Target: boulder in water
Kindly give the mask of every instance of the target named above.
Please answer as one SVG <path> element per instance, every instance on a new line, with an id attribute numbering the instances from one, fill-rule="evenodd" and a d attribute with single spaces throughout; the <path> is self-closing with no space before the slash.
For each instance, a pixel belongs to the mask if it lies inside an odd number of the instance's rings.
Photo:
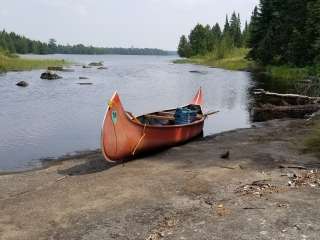
<path id="1" fill-rule="evenodd" d="M 25 81 L 21 81 L 15 84 L 18 86 L 21 87 L 27 87 L 29 84 Z"/>
<path id="2" fill-rule="evenodd" d="M 58 75 L 57 74 L 50 71 L 49 71 L 42 73 L 40 77 L 41 79 L 52 80 L 61 79 L 62 77 Z"/>

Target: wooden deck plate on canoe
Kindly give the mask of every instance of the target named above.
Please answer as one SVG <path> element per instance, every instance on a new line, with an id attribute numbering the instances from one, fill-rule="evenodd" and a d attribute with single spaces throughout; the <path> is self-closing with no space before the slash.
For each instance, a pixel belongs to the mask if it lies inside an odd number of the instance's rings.
<path id="1" fill-rule="evenodd" d="M 102 128 L 101 137 L 101 146 L 103 155 L 107 161 L 115 162 L 124 160 L 139 154 L 177 145 L 185 142 L 201 134 L 203 130 L 204 122 L 207 116 L 208 115 L 202 113 L 203 97 L 201 87 L 191 102 L 192 103 L 182 108 L 188 111 L 196 112 L 195 118 L 186 124 L 177 124 L 175 117 L 176 109 L 160 111 L 136 117 L 131 113 L 124 110 L 119 96 L 116 92 L 109 101 Z"/>

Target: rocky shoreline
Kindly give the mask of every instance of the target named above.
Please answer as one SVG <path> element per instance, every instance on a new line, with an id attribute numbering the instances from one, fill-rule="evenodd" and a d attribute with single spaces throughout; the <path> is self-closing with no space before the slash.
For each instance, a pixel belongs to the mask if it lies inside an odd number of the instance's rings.
<path id="1" fill-rule="evenodd" d="M 274 120 L 259 124 L 249 129 L 241 129 L 212 136 L 147 157 L 128 162 L 122 165 L 113 165 L 104 161 L 99 151 L 88 152 L 66 158 L 40 169 L 12 174 L 0 174 L 0 239 L 169 239 L 318 239 L 320 216 L 319 204 L 320 184 L 318 173 L 320 161 L 314 154 L 304 152 L 303 140 L 312 131 L 313 121 L 299 120 Z M 227 150 L 231 154 L 225 159 L 220 158 Z"/>

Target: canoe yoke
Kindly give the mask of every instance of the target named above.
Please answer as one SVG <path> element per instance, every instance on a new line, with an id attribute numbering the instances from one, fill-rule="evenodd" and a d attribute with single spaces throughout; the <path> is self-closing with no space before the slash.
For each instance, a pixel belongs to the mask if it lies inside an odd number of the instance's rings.
<path id="1" fill-rule="evenodd" d="M 200 106 L 191 104 L 187 106 L 180 108 L 156 112 L 140 116 L 136 118 L 130 113 L 128 113 L 132 120 L 137 121 L 142 124 L 145 125 L 160 126 L 177 125 L 181 125 L 188 124 L 201 119 L 202 117 L 203 119 L 203 114 Z"/>

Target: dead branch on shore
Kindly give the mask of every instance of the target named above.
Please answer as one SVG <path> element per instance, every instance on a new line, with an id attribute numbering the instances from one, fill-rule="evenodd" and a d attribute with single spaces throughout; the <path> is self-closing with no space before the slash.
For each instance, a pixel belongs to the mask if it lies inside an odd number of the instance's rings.
<path id="1" fill-rule="evenodd" d="M 280 106 L 293 105 L 297 105 L 316 104 L 320 104 L 320 97 L 311 97 L 303 95 L 295 94 L 282 94 L 271 92 L 266 91 L 262 89 L 259 89 L 255 90 L 254 95 L 259 98 L 259 103 L 264 104 L 268 103 L 269 104 Z"/>
<path id="2" fill-rule="evenodd" d="M 252 119 L 257 122 L 270 120 L 274 119 L 291 118 L 303 118 L 307 115 L 310 115 L 320 110 L 320 97 L 311 97 L 303 95 L 295 94 L 282 94 L 271 92 L 266 91 L 262 89 L 258 89 L 253 93 L 257 98 L 257 102 L 256 106 L 252 110 Z"/>

